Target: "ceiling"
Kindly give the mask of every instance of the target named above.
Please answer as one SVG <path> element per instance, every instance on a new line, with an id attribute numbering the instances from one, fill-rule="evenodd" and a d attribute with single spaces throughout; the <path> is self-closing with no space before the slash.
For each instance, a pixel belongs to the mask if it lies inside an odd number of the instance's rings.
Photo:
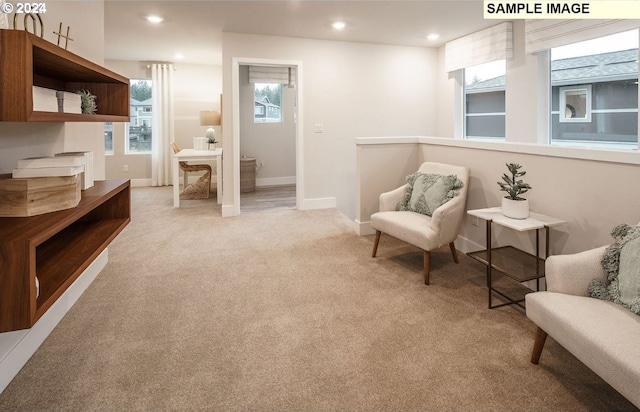
<path id="1" fill-rule="evenodd" d="M 464 1 L 460 0 L 438 1 L 427 0 L 415 1 L 353 1 L 327 1 L 305 0 L 273 1 L 219 1 L 215 0 L 203 1 L 133 1 L 105 0 L 105 59 L 145 61 L 180 61 L 187 63 L 220 65 L 222 61 L 222 32 L 230 32 L 293 37 L 425 47 L 438 47 L 448 41 L 477 30 L 494 25 L 501 21 L 483 19 L 483 0 Z M 144 18 L 149 14 L 161 15 L 164 21 L 156 25 L 150 23 Z M 341 31 L 332 30 L 331 23 L 337 20 L 343 20 L 348 25 Z M 426 40 L 426 36 L 434 32 L 441 35 L 437 41 Z M 176 53 L 184 54 L 184 60 L 175 59 Z"/>

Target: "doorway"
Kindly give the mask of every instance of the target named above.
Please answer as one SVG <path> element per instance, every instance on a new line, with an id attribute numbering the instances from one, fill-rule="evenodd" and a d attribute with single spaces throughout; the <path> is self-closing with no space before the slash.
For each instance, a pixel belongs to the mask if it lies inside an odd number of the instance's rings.
<path id="1" fill-rule="evenodd" d="M 233 213 L 223 206 L 223 216 L 267 210 L 300 208 L 303 190 L 301 173 L 302 169 L 301 122 L 301 84 L 300 79 L 301 65 L 299 61 L 277 61 L 261 59 L 233 59 L 232 72 L 233 114 L 233 151 L 232 155 L 233 179 Z M 250 67 L 289 73 L 289 80 L 280 82 L 278 90 L 272 90 L 274 82 L 259 83 L 254 76 L 250 76 Z M 247 163 L 254 162 L 254 189 L 247 187 L 247 174 L 242 172 Z M 279 108 L 278 117 L 273 114 L 275 108 Z M 291 80 L 292 70 L 295 77 L 292 85 Z M 266 85 L 267 90 L 257 91 Z M 280 99 L 273 92 L 279 92 Z"/>

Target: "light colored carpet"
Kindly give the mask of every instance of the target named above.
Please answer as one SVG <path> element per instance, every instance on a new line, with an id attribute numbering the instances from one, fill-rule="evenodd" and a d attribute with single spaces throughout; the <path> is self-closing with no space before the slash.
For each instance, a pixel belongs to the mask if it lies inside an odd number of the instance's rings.
<path id="1" fill-rule="evenodd" d="M 88 410 L 339 411 L 635 411 L 634 407 L 550 338 L 538 366 L 529 363 L 534 327 L 520 308 L 512 307 L 488 310 L 483 266 L 461 254 L 461 264 L 454 264 L 447 247 L 432 254 L 431 286 L 423 285 L 421 252 L 383 234 L 377 258 L 370 258 L 373 238 L 356 236 L 346 218 L 335 210 L 300 211 L 276 210 L 222 219 L 215 199 L 184 202 L 184 208 L 172 209 L 171 188 L 134 188 L 133 193 L 133 221 L 109 248 L 111 261 L 1 396 L 0 410 Z"/>

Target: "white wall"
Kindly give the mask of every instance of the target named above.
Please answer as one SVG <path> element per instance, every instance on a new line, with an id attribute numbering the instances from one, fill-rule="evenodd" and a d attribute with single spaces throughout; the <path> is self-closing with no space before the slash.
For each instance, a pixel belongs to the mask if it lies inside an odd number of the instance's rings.
<path id="1" fill-rule="evenodd" d="M 175 141 L 184 148 L 193 146 L 193 137 L 203 137 L 207 128 L 199 125 L 199 112 L 209 110 L 220 110 L 220 96 L 222 92 L 222 79 L 221 66 L 195 65 L 175 63 L 174 84 Z M 113 179 L 118 178 L 150 182 L 151 176 L 151 154 L 125 154 L 125 123 L 114 124 L 114 155 L 106 155 L 106 176 Z M 131 79 L 151 79 L 151 71 L 147 66 L 150 62 L 111 60 L 106 60 L 105 66 Z M 220 143 L 223 138 L 221 126 L 215 126 L 216 138 Z M 123 171 L 126 164 L 128 168 L 128 172 Z"/>
<path id="2" fill-rule="evenodd" d="M 499 206 L 503 195 L 497 184 L 502 174 L 507 171 L 505 163 L 513 162 L 522 164 L 526 172 L 525 181 L 533 187 L 526 195 L 532 211 L 563 219 L 567 224 L 553 229 L 551 236 L 551 254 L 572 253 L 611 243 L 610 230 L 619 223 L 636 224 L 640 221 L 640 213 L 637 206 L 640 202 L 640 192 L 633 189 L 640 179 L 640 162 L 634 152 L 620 157 L 617 153 L 602 151 L 598 153 L 588 149 L 573 149 L 509 143 L 490 144 L 442 138 L 415 137 L 411 138 L 389 138 L 387 144 L 360 143 L 357 147 L 360 185 L 358 214 L 359 233 L 371 235 L 370 216 L 377 211 L 379 194 L 404 184 L 404 177 L 415 170 L 425 161 L 462 165 L 471 168 L 466 210 Z M 482 248 L 485 244 L 485 227 L 483 221 L 476 227 L 467 217 L 455 246 L 466 252 Z M 494 241 L 499 245 L 514 244 L 531 252 L 535 251 L 533 233 L 517 236 L 513 231 L 497 229 Z M 389 165 L 384 168 L 376 168 L 381 163 Z M 407 159 L 407 164 L 400 163 L 400 159 Z"/>
<path id="3" fill-rule="evenodd" d="M 62 151 L 94 151 L 94 174 L 96 179 L 104 179 L 104 162 L 103 123 L 40 123 L 0 122 L 0 173 L 10 173 L 21 157 L 50 156 Z M 47 11 L 44 17 L 44 39 L 55 44 L 58 38 L 53 33 L 59 22 L 63 22 L 63 30 L 71 26 L 70 36 L 75 40 L 68 43 L 68 51 L 99 64 L 103 64 L 104 48 L 104 1 L 81 2 L 69 1 L 47 2 Z M 12 16 L 8 19 L 12 22 Z M 22 28 L 21 22 L 18 27 Z"/>
<path id="4" fill-rule="evenodd" d="M 281 103 L 282 123 L 254 123 L 254 84 L 249 82 L 249 66 L 241 65 L 240 71 L 240 156 L 253 157 L 259 166 L 256 178 L 258 186 L 266 185 L 295 183 L 296 166 L 295 145 L 294 99 L 296 92 L 295 88 L 282 87 Z"/>
<path id="5" fill-rule="evenodd" d="M 304 153 L 304 199 L 336 197 L 337 208 L 350 218 L 355 218 L 356 197 L 355 160 L 355 148 L 353 142 L 354 136 L 377 136 L 405 134 L 435 134 L 437 100 L 435 96 L 436 50 L 431 49 L 291 38 L 223 33 L 223 87 L 225 96 L 230 96 L 232 63 L 232 58 L 254 58 L 296 60 L 303 63 L 303 133 L 301 137 Z M 233 187 L 234 172 L 231 161 L 224 162 L 224 206 L 232 205 L 236 188 Z M 224 123 L 231 124 L 233 101 L 224 98 Z M 225 159 L 231 159 L 234 149 L 232 140 L 224 141 Z M 324 125 L 324 133 L 313 133 L 316 122 Z"/>

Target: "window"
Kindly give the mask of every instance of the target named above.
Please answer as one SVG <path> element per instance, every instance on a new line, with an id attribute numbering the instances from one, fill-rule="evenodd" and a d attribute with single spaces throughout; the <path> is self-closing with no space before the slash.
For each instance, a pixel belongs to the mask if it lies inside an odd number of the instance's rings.
<path id="1" fill-rule="evenodd" d="M 638 30 L 630 31 L 551 49 L 550 69 L 551 89 L 550 132 L 552 144 L 636 149 L 638 140 Z"/>
<path id="2" fill-rule="evenodd" d="M 470 67 L 464 69 L 464 138 L 497 139 L 505 139 L 505 82 L 506 60 L 499 60 Z"/>
<path id="3" fill-rule="evenodd" d="M 591 85 L 583 85 L 579 86 L 559 87 L 560 100 L 559 107 L 565 108 L 564 111 L 559 112 L 559 122 L 578 122 L 587 123 L 591 122 Z"/>
<path id="4" fill-rule="evenodd" d="M 152 81 L 135 79 L 137 80 L 131 80 L 130 92 L 131 96 L 130 105 L 131 103 L 130 112 L 131 117 L 128 127 L 126 128 L 127 132 L 125 153 L 130 154 L 151 153 L 153 115 L 152 104 Z"/>
<path id="5" fill-rule="evenodd" d="M 282 121 L 281 110 L 281 98 L 282 88 L 281 84 L 277 84 L 255 83 L 254 92 L 254 123 L 277 123 Z"/>
<path id="6" fill-rule="evenodd" d="M 105 154 L 114 154 L 113 145 L 113 123 L 111 122 L 105 122 L 105 129 L 104 133 L 105 145 Z"/>

